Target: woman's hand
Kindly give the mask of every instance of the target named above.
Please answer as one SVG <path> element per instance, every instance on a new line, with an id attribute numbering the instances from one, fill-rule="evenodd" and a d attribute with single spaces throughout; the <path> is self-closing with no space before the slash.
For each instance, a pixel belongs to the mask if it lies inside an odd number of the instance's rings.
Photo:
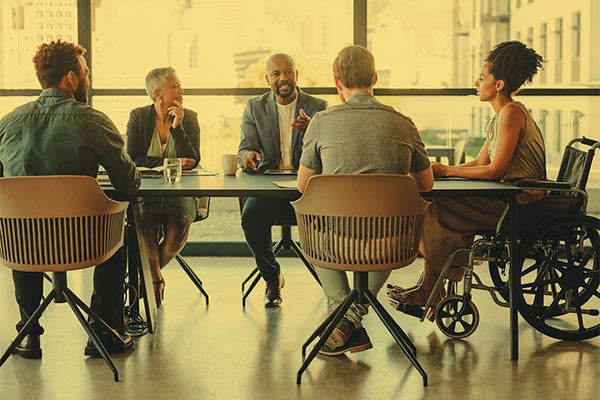
<path id="1" fill-rule="evenodd" d="M 184 157 L 180 158 L 182 166 L 182 169 L 187 170 L 192 169 L 194 166 L 195 160 L 191 158 L 182 158 Z"/>
<path id="2" fill-rule="evenodd" d="M 185 113 L 181 103 L 177 101 L 175 101 L 175 105 L 168 108 L 167 113 L 173 118 L 172 123 L 172 128 L 177 128 L 183 121 Z"/>

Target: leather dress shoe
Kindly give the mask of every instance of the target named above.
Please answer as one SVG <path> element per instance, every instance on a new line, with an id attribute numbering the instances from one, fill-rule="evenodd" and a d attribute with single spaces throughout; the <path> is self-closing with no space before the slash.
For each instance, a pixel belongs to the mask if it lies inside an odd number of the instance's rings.
<path id="1" fill-rule="evenodd" d="M 284 286 L 285 283 L 283 275 L 280 271 L 279 276 L 275 281 L 266 283 L 266 286 L 264 300 L 265 307 L 277 307 L 282 303 L 281 290 Z"/>
<path id="2" fill-rule="evenodd" d="M 40 344 L 40 335 L 34 334 L 27 335 L 15 349 L 13 353 L 23 358 L 28 359 L 41 359 L 42 355 L 42 352 Z"/>
<path id="3" fill-rule="evenodd" d="M 122 354 L 127 352 L 133 348 L 134 342 L 132 338 L 125 334 L 117 334 L 120 336 L 120 340 L 115 338 L 109 332 L 104 331 L 100 332 L 97 332 L 101 342 L 104 346 L 109 354 Z M 94 345 L 91 339 L 88 339 L 88 341 L 84 351 L 84 355 L 92 357 L 101 357 L 101 355 Z"/>

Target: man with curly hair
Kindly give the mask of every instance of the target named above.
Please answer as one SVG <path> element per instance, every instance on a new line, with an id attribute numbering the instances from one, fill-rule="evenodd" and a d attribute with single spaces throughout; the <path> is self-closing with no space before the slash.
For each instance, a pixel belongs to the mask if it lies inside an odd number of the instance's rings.
<path id="1" fill-rule="evenodd" d="M 18 107 L 0 120 L 0 163 L 3 167 L 3 175 L 7 177 L 37 175 L 85 175 L 95 177 L 100 164 L 104 167 L 114 187 L 119 191 L 121 196 L 133 196 L 140 186 L 140 177 L 135 165 L 123 149 L 124 143 L 116 127 L 106 115 L 87 105 L 87 92 L 90 86 L 89 69 L 83 55 L 86 51 L 81 45 L 58 40 L 39 46 L 33 60 L 37 76 L 43 90 L 38 99 Z M 132 348 L 134 342 L 125 334 L 123 311 L 124 306 L 123 283 L 126 272 L 126 253 L 122 247 L 112 258 L 94 269 L 94 289 L 90 307 L 122 336 L 123 341 L 116 341 L 96 323 L 92 324 L 109 353 L 122 353 Z M 21 319 L 17 324 L 17 330 L 21 329 L 30 316 L 40 304 L 43 287 L 43 273 L 13 271 L 16 299 L 19 306 Z M 25 339 L 17 346 L 15 353 L 23 358 L 38 359 L 42 356 L 40 336 L 45 330 L 36 322 Z M 100 356 L 92 342 L 88 341 L 84 354 L 95 357 Z"/>

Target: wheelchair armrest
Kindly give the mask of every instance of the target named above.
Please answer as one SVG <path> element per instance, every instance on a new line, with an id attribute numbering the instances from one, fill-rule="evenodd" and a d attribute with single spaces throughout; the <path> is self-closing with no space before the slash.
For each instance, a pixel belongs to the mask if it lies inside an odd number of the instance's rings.
<path id="1" fill-rule="evenodd" d="M 571 190 L 571 185 L 566 182 L 544 181 L 540 180 L 519 180 L 512 183 L 516 186 L 523 188 L 533 189 L 548 190 Z"/>

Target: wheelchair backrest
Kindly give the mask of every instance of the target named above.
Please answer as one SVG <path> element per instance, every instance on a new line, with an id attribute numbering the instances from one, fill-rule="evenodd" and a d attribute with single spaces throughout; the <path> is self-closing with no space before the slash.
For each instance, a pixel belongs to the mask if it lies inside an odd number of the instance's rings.
<path id="1" fill-rule="evenodd" d="M 585 190 L 587 183 L 596 147 L 600 147 L 600 142 L 595 140 L 583 137 L 584 138 L 576 138 L 570 141 L 565 148 L 557 179 L 558 182 L 566 182 L 570 184 L 572 188 Z M 581 143 L 585 145 L 590 146 L 587 152 L 572 147 L 574 143 Z"/>

